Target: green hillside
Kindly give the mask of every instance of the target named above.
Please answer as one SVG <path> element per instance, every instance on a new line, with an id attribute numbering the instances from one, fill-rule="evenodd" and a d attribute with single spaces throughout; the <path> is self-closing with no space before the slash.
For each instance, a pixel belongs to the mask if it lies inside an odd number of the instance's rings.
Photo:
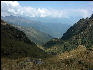
<path id="1" fill-rule="evenodd" d="M 93 18 L 91 15 L 91 18 L 81 19 L 75 24 L 71 27 L 68 29 L 66 33 L 64 33 L 63 37 L 60 39 L 65 40 L 70 42 L 68 43 L 71 43 L 73 45 L 85 45 L 87 47 L 91 47 L 93 44 Z"/>
<path id="2" fill-rule="evenodd" d="M 49 41 L 44 45 L 43 45 L 46 49 L 47 47 L 47 49 L 49 53 L 51 48 L 52 51 L 51 52 L 59 53 L 60 52 L 69 51 L 76 48 L 78 45 L 83 45 L 88 48 L 92 46 L 93 44 L 93 14 L 90 18 L 86 18 L 86 19 L 83 18 L 81 19 L 76 23 L 68 29 L 66 33 L 64 33 L 61 39 L 57 39 L 55 42 L 55 40 L 51 40 Z M 56 49 L 52 47 L 54 47 L 58 48 Z"/>
<path id="3" fill-rule="evenodd" d="M 1 21 L 1 54 L 2 58 L 1 59 L 2 63 L 1 66 L 2 70 L 35 70 L 93 70 L 93 37 L 93 14 L 90 18 L 82 19 L 81 19 L 69 29 L 68 29 L 66 33 L 64 33 L 63 37 L 60 39 L 56 38 L 52 39 L 49 41 L 44 45 L 43 46 L 45 51 L 41 50 L 36 44 L 29 40 L 23 32 L 12 26 L 3 21 Z M 49 54 L 54 54 L 48 57 L 46 56 L 48 55 L 44 52 L 47 52 Z M 17 59 L 9 59 L 11 58 L 19 58 Z M 46 57 L 48 58 L 46 58 L 42 59 L 44 57 Z"/>
<path id="4" fill-rule="evenodd" d="M 36 57 L 40 58 L 45 56 L 46 54 L 43 50 L 39 49 L 36 44 L 28 39 L 24 33 L 25 32 L 23 32 L 19 30 L 7 23 L 2 20 L 1 23 L 1 47 L 2 51 L 1 49 L 1 55 L 2 57 L 11 58 L 27 57 L 38 58 Z"/>
<path id="5" fill-rule="evenodd" d="M 14 25 L 13 26 L 22 31 L 23 31 L 30 40 L 39 45 L 42 45 L 49 41 L 52 37 L 48 34 L 43 32 L 39 32 L 41 31 L 35 29 L 32 27 L 25 27 Z"/>

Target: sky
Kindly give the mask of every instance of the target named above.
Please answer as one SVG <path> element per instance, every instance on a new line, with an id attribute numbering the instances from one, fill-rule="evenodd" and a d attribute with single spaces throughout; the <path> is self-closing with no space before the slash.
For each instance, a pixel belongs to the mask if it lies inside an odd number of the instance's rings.
<path id="1" fill-rule="evenodd" d="M 21 16 L 36 17 L 44 17 L 59 18 L 64 18 L 79 17 L 84 17 L 82 18 L 90 17 L 93 12 L 93 1 L 1 1 L 1 16 L 10 16 L 8 15 Z"/>

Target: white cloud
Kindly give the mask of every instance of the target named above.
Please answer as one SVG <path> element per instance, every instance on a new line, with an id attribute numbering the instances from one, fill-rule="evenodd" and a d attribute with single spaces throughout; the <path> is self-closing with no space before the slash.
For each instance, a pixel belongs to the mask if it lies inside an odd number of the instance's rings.
<path id="1" fill-rule="evenodd" d="M 13 7 L 18 6 L 19 6 L 19 3 L 16 1 L 1 1 L 2 6 L 6 5 L 7 6 L 15 6 Z"/>
<path id="2" fill-rule="evenodd" d="M 49 15 L 49 11 L 47 9 L 43 8 L 42 9 L 38 8 L 37 11 L 41 18 L 42 17 L 47 17 Z"/>
<path id="3" fill-rule="evenodd" d="M 1 1 L 1 15 L 3 16 L 16 15 L 21 13 L 23 11 L 20 10 L 19 12 L 20 7 L 21 7 L 17 1 Z M 6 13 L 6 14 L 5 15 L 5 13 Z"/>
<path id="4" fill-rule="evenodd" d="M 78 16 L 87 17 L 91 15 L 89 14 L 91 14 L 89 9 L 83 9 L 85 8 L 81 9 L 83 8 L 79 9 L 59 9 L 61 10 L 53 9 L 42 8 L 38 8 L 26 7 L 28 6 L 23 7 L 16 1 L 1 1 L 1 16 L 17 15 L 20 15 L 21 17 L 21 15 L 33 17 L 50 17 L 65 18 L 69 18 L 71 16 Z"/>

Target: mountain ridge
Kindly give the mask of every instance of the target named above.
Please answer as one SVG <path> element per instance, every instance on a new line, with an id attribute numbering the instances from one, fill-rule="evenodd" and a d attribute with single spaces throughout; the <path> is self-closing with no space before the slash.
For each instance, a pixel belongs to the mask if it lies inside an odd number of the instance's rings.
<path id="1" fill-rule="evenodd" d="M 1 53 L 1 57 L 10 58 L 12 59 L 24 57 L 27 57 L 38 58 L 36 57 L 41 58 L 46 56 L 46 53 L 44 51 L 37 47 L 37 45 L 33 42 L 28 39 L 28 36 L 27 38 L 24 32 L 17 29 L 11 25 L 5 22 L 1 20 L 1 50 L 2 48 Z M 6 23 L 6 25 L 4 24 Z M 35 53 L 34 51 L 35 49 Z"/>
<path id="2" fill-rule="evenodd" d="M 83 45 L 88 48 L 92 46 L 93 44 L 93 13 L 92 16 L 89 18 L 84 19 L 84 18 L 79 20 L 79 21 L 72 26 L 65 32 L 61 38 L 57 39 L 57 41 L 53 41 L 53 40 L 48 41 L 45 45 L 42 45 L 48 50 L 50 50 L 48 52 L 50 52 L 51 49 L 52 50 L 54 51 L 51 51 L 52 52 L 57 53 L 67 51 L 69 51 L 76 48 L 78 45 Z M 53 48 L 55 49 L 52 48 L 55 47 L 58 49 Z"/>
<path id="3" fill-rule="evenodd" d="M 44 21 L 43 23 L 43 20 L 38 21 L 40 20 L 38 19 L 34 20 L 36 19 L 34 18 L 35 19 L 31 18 L 22 17 L 14 16 L 10 15 L 12 16 L 1 17 L 2 19 L 10 24 L 15 24 L 20 25 L 26 27 L 30 27 L 30 26 L 34 28 L 35 29 L 48 34 L 55 38 L 55 37 L 58 38 L 56 37 L 61 37 L 61 36 L 71 25 L 65 23 L 67 22 L 61 23 L 58 22 L 57 24 L 56 21 L 54 24 L 54 22 L 52 19 L 53 22 L 49 23 L 50 22 L 46 22 Z M 11 19 L 12 19 L 12 20 L 11 21 Z M 50 19 L 49 18 L 49 20 L 50 20 Z M 59 29 L 56 29 L 57 28 Z"/>
<path id="4" fill-rule="evenodd" d="M 24 32 L 29 39 L 38 45 L 43 45 L 44 44 L 52 38 L 50 35 L 43 32 L 37 30 L 32 27 L 26 27 L 14 25 L 13 26 L 20 30 Z"/>

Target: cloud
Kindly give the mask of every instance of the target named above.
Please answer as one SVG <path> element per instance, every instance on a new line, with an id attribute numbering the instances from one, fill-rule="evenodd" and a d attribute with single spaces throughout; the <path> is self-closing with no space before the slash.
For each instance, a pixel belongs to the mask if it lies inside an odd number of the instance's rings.
<path id="1" fill-rule="evenodd" d="M 17 15 L 17 14 L 20 14 L 22 11 L 20 10 L 20 7 L 21 7 L 17 1 L 1 1 L 1 14 L 2 16 Z M 20 10 L 20 11 L 19 10 Z"/>
<path id="2" fill-rule="evenodd" d="M 61 10 L 55 9 L 41 8 L 34 8 L 30 6 L 24 6 L 24 7 L 20 5 L 17 1 L 1 1 L 1 16 L 6 16 L 13 15 L 18 16 L 16 15 L 20 16 L 24 16 L 35 17 L 51 17 L 55 18 L 53 17 L 60 18 L 70 18 L 71 16 L 75 17 L 76 16 L 80 16 L 86 18 L 84 17 L 89 17 L 92 12 L 91 11 L 90 13 L 91 9 L 89 10 L 88 8 L 84 9 L 85 8 L 75 9 L 70 9 L 72 8 L 68 9 L 59 9 Z M 93 11 L 93 8 L 92 9 Z"/>

